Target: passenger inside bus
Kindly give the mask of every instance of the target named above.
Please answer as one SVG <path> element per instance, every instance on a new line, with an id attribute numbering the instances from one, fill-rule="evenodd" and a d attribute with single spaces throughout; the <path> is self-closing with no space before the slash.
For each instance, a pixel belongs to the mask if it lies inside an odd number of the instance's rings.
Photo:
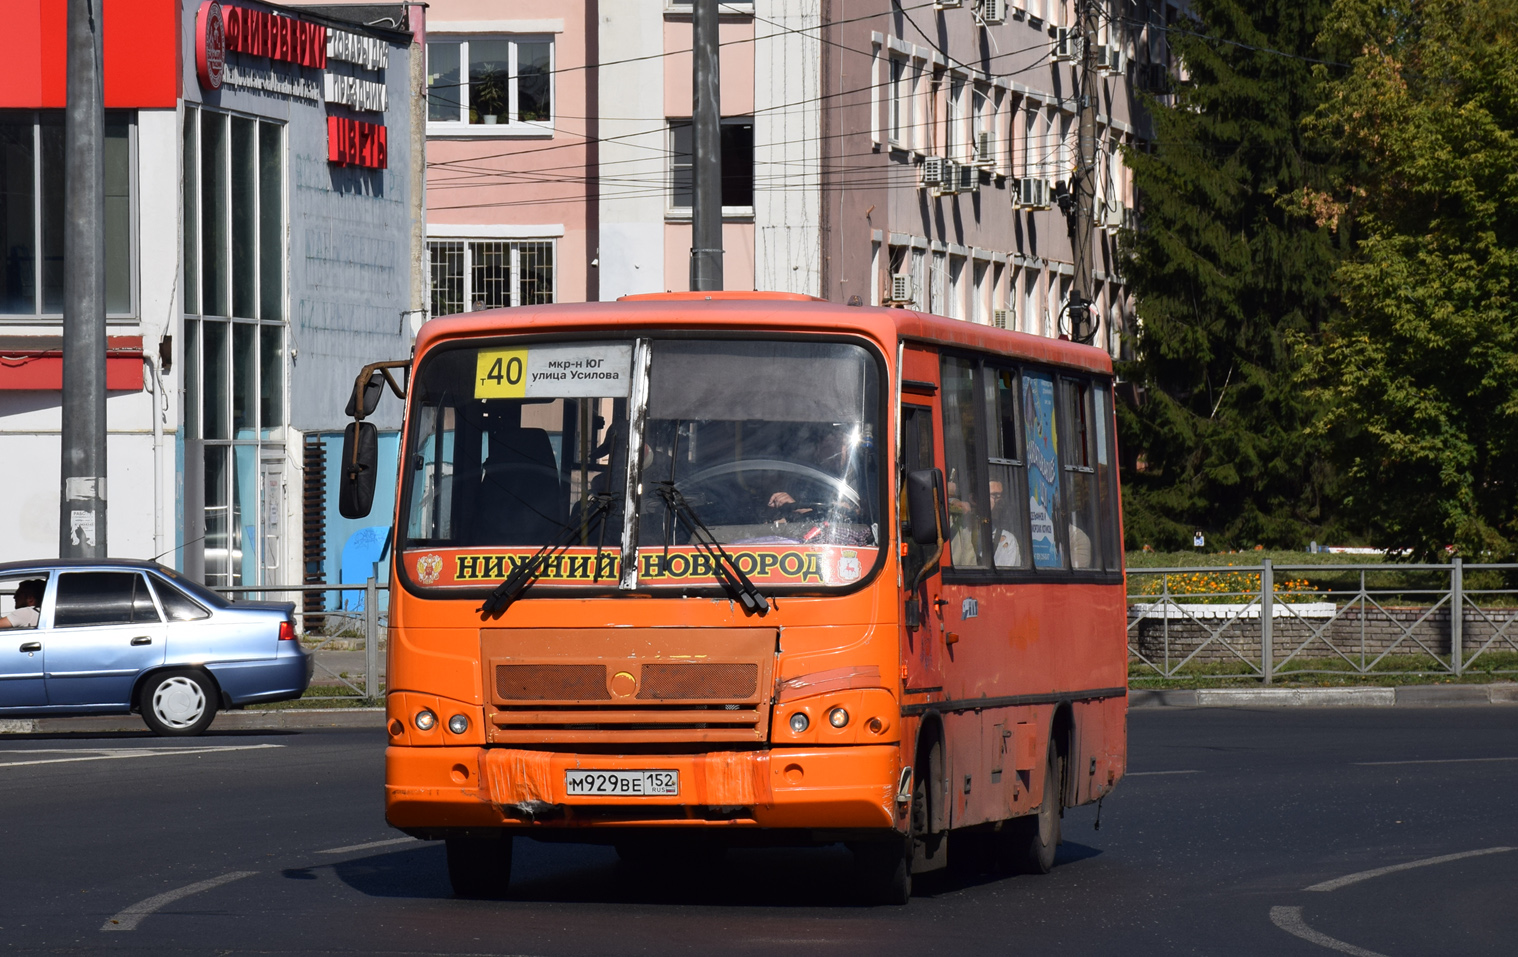
<path id="1" fill-rule="evenodd" d="M 989 486 L 993 549 L 993 564 L 999 568 L 1019 568 L 1024 565 L 1020 542 L 1021 534 L 1012 502 L 1005 497 L 1003 481 L 991 480 Z"/>

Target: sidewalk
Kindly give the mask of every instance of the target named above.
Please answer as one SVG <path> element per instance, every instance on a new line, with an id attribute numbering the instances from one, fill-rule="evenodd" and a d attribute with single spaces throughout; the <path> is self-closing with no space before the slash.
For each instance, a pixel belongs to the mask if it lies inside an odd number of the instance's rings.
<path id="1" fill-rule="evenodd" d="M 384 728 L 385 710 L 377 708 L 340 708 L 336 709 L 293 709 L 219 712 L 207 733 L 236 731 L 283 730 L 333 728 Z M 20 719 L 0 719 L 0 734 L 73 732 L 78 733 L 149 732 L 141 718 L 136 715 L 24 718 Z"/>
<path id="2" fill-rule="evenodd" d="M 1409 685 L 1393 687 L 1257 688 L 1175 690 L 1129 690 L 1129 709 L 1172 707 L 1443 707 L 1507 704 L 1518 704 L 1518 682 L 1480 685 Z"/>

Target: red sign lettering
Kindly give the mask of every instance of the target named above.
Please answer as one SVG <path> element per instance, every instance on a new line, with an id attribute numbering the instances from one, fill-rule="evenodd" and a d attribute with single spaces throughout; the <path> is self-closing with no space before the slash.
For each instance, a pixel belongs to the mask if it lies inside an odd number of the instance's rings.
<path id="1" fill-rule="evenodd" d="M 341 165 L 352 165 L 380 169 L 387 168 L 387 131 L 385 126 L 341 117 L 328 116 L 329 147 L 329 162 Z"/>
<path id="2" fill-rule="evenodd" d="M 218 8 L 225 23 L 225 49 L 231 51 L 314 68 L 326 68 L 326 27 L 283 15 L 230 5 Z M 209 6 L 218 6 L 214 3 L 202 4 L 202 12 Z"/>

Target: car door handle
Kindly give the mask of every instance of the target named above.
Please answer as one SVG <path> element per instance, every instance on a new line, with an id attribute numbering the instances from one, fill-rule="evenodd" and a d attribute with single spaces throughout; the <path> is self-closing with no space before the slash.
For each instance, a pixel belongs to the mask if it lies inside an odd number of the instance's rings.
<path id="1" fill-rule="evenodd" d="M 130 644 L 133 646 L 141 646 L 150 645 L 152 642 L 152 637 L 140 636 L 132 638 Z"/>
<path id="2" fill-rule="evenodd" d="M 22 652 L 37 652 L 42 650 L 42 646 L 40 642 L 28 642 L 22 644 L 19 650 Z"/>

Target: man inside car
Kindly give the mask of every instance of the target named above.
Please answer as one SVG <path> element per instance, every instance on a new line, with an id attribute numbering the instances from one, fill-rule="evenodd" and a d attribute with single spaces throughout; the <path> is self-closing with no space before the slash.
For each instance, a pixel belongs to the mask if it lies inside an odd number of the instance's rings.
<path id="1" fill-rule="evenodd" d="M 45 587 L 45 579 L 29 579 L 19 582 L 15 594 L 15 609 L 7 616 L 0 619 L 0 628 L 35 628 L 38 623 L 41 603 Z"/>

